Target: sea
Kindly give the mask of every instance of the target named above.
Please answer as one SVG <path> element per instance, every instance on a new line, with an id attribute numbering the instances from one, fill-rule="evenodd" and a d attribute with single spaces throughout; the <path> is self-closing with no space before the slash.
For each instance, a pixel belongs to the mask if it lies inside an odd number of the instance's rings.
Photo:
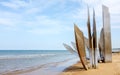
<path id="1" fill-rule="evenodd" d="M 40 66 L 42 67 L 44 65 L 58 62 L 62 62 L 68 60 L 72 60 L 70 59 L 76 58 L 76 55 L 72 54 L 66 50 L 0 50 L 0 75 L 3 74 L 8 73 L 6 72 L 11 72 L 23 70 L 34 68 L 40 67 Z"/>
<path id="2" fill-rule="evenodd" d="M 5 74 L 10 72 L 21 71 L 32 69 L 32 68 L 43 67 L 46 65 L 48 65 L 60 62 L 68 61 L 72 59 L 78 59 L 79 62 L 79 57 L 77 55 L 73 54 L 72 54 L 67 50 L 0 50 L 0 75 Z M 113 52 L 120 52 L 120 49 L 114 49 Z M 89 56 L 88 50 L 86 54 L 87 56 L 88 58 Z"/>

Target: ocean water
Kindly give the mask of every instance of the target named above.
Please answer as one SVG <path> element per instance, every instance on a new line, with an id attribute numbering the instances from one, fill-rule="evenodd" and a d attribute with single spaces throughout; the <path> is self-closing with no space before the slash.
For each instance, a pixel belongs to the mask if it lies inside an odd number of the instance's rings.
<path id="1" fill-rule="evenodd" d="M 0 50 L 0 74 L 3 74 L 7 72 L 11 72 L 19 70 L 29 69 L 34 67 L 38 67 L 39 65 L 39 67 L 43 65 L 57 62 L 61 62 L 69 59 L 69 60 L 74 58 L 77 57 L 66 50 Z"/>
<path id="2" fill-rule="evenodd" d="M 79 60 L 79 57 L 75 55 L 70 53 L 69 51 L 65 50 L 0 50 L 0 75 L 3 74 L 7 73 L 8 72 L 12 72 L 20 70 L 24 70 L 34 68 L 40 67 L 44 65 L 48 65 L 52 63 L 62 62 L 66 60 L 70 60 L 75 58 Z M 88 59 L 89 58 L 89 54 L 87 49 L 86 54 Z M 117 52 L 120 51 L 120 50 L 116 50 L 118 49 L 114 50 L 113 51 L 113 52 Z"/>

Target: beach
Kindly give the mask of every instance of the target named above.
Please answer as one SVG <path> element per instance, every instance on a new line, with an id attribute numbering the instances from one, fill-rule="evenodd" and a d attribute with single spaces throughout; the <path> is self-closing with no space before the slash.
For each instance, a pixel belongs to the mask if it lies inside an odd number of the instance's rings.
<path id="1" fill-rule="evenodd" d="M 18 71 L 11 73 L 5 74 L 8 75 L 120 75 L 120 53 L 113 53 L 112 56 L 112 63 L 100 63 L 98 64 L 98 68 L 96 69 L 88 69 L 87 71 L 83 69 L 83 67 L 81 63 L 80 63 L 78 59 L 74 59 L 68 60 L 62 62 L 54 63 L 48 66 L 47 65 L 42 68 L 35 68 L 30 70 L 24 71 Z"/>
<path id="2" fill-rule="evenodd" d="M 59 62 L 57 62 L 49 64 L 44 65 L 36 68 L 32 68 L 27 70 L 21 70 L 10 72 L 9 72 L 3 75 L 60 75 L 64 69 L 65 69 L 70 66 L 75 64 L 76 62 L 77 64 L 78 59 L 76 59 L 72 58 L 74 59 L 69 59 Z"/>
<path id="3" fill-rule="evenodd" d="M 82 65 L 80 64 L 82 63 L 77 63 L 65 69 L 61 74 L 62 75 L 120 75 L 120 53 L 113 53 L 112 56 L 112 63 L 100 63 L 98 64 L 98 68 L 96 69 L 88 69 L 87 71 L 83 69 Z"/>
<path id="4" fill-rule="evenodd" d="M 55 75 L 59 74 L 57 72 L 63 71 L 65 68 L 70 66 L 71 65 L 75 64 L 79 59 L 78 57 L 72 54 L 66 50 L 0 50 L 0 75 L 17 75 L 27 73 L 30 75 L 30 74 L 29 73 L 34 72 L 38 72 L 35 74 L 32 73 L 31 75 L 34 75 L 40 74 L 44 73 L 44 75 L 47 74 L 49 74 L 48 71 L 50 72 L 55 71 L 56 73 Z M 46 71 L 47 68 L 47 73 Z M 58 68 L 60 69 L 57 69 Z"/>

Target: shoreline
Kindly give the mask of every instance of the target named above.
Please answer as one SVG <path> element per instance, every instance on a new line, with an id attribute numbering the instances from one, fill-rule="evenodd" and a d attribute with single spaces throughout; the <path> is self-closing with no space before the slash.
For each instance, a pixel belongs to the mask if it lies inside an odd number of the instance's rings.
<path id="1" fill-rule="evenodd" d="M 50 75 L 48 74 L 53 75 L 80 75 L 78 74 L 83 75 L 97 75 L 95 74 L 100 75 L 120 75 L 120 52 L 118 53 L 112 53 L 112 63 L 100 63 L 98 64 L 98 68 L 96 69 L 88 69 L 87 71 L 85 70 L 84 69 L 82 65 L 79 61 L 79 59 L 74 59 L 76 58 L 66 60 L 61 62 L 52 63 L 48 65 L 45 65 L 42 67 L 33 68 L 29 70 L 22 70 L 18 71 L 20 70 L 14 72 L 3 74 L 4 75 Z"/>
<path id="2" fill-rule="evenodd" d="M 1 75 L 48 75 L 50 73 L 51 74 L 52 72 L 52 75 L 56 75 L 60 74 L 63 70 L 71 65 L 75 64 L 78 60 L 79 59 L 71 58 L 69 59 L 67 59 L 63 61 L 59 62 L 55 62 L 41 65 L 37 67 L 27 68 L 29 69 L 18 70 L 10 72 L 6 72 Z M 47 74 L 46 72 L 47 69 Z"/>

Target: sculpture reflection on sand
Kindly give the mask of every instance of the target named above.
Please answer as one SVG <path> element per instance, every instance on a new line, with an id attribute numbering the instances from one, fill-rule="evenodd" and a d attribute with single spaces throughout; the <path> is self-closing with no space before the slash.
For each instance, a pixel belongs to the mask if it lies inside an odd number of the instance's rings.
<path id="1" fill-rule="evenodd" d="M 74 30 L 75 38 L 75 42 L 76 43 L 72 42 L 71 43 L 73 47 L 73 48 L 66 44 L 63 44 L 65 48 L 71 52 L 72 53 L 78 55 L 83 66 L 85 70 L 88 70 L 88 68 L 97 68 L 98 66 L 98 61 L 101 62 L 99 61 L 104 62 L 112 62 L 112 54 L 111 39 L 110 21 L 110 15 L 109 11 L 107 7 L 103 5 L 102 8 L 103 14 L 102 12 L 103 18 L 103 28 L 101 30 L 100 34 L 100 38 L 97 44 L 97 35 L 96 24 L 95 16 L 95 12 L 93 9 L 93 31 L 91 31 L 90 19 L 89 8 L 88 9 L 88 17 L 87 24 L 88 34 L 88 38 L 85 37 L 82 31 L 78 28 L 76 24 L 74 24 Z M 89 55 L 89 57 L 86 57 L 86 49 L 88 49 Z M 99 49 L 97 49 L 97 45 L 98 45 Z M 98 57 L 98 56 L 100 56 L 99 60 Z"/>

